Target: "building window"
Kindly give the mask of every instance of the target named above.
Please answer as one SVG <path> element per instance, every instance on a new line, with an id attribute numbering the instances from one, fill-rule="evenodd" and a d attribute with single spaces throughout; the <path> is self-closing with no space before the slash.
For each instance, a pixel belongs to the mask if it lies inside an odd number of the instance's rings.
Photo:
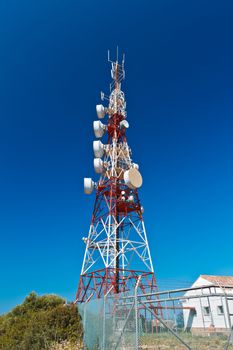
<path id="1" fill-rule="evenodd" d="M 218 306 L 217 307 L 217 311 L 218 315 L 223 315 L 224 314 L 224 310 L 222 305 Z"/>
<path id="2" fill-rule="evenodd" d="M 203 312 L 205 316 L 209 316 L 210 314 L 210 307 L 204 307 L 203 310 Z"/>

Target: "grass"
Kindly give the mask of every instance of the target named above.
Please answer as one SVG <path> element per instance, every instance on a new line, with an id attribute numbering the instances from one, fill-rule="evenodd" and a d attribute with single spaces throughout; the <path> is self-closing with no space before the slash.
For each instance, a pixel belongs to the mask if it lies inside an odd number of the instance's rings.
<path id="1" fill-rule="evenodd" d="M 51 346 L 50 350 L 81 350 L 83 349 L 83 345 L 82 344 L 78 342 L 75 344 L 68 341 L 66 341 L 59 343 L 55 343 Z"/>
<path id="2" fill-rule="evenodd" d="M 182 344 L 171 334 L 164 333 L 162 334 L 145 334 L 141 336 L 140 340 L 141 350 L 169 350 L 171 349 L 176 350 L 186 350 L 187 348 Z M 215 335 L 207 336 L 201 336 L 193 335 L 189 333 L 180 333 L 179 336 L 183 340 L 190 346 L 192 350 L 223 350 L 227 342 L 227 336 L 219 336 Z M 233 350 L 233 345 L 231 344 L 228 348 L 228 350 Z"/>

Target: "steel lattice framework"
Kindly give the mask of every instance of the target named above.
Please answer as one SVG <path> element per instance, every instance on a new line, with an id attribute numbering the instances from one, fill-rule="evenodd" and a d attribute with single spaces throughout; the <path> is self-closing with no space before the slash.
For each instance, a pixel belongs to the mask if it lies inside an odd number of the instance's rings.
<path id="1" fill-rule="evenodd" d="M 125 178 L 125 173 L 131 169 L 136 169 L 139 179 L 138 165 L 132 162 L 132 152 L 128 145 L 126 137 L 126 130 L 128 126 L 126 119 L 126 104 L 124 94 L 121 90 L 121 81 L 125 78 L 124 57 L 122 63 L 118 63 L 118 58 L 114 62 L 109 59 L 112 67 L 111 74 L 113 80 L 110 86 L 110 94 L 109 98 L 101 92 L 102 99 L 108 100 L 108 107 L 98 106 L 101 111 L 98 115 L 102 119 L 106 113 L 109 120 L 105 126 L 100 121 L 96 122 L 98 127 L 97 132 L 94 124 L 94 130 L 97 137 L 107 134 L 106 144 L 99 143 L 100 148 L 96 151 L 98 158 L 94 162 L 95 170 L 101 174 L 99 181 L 94 184 L 91 179 L 87 179 L 96 190 L 96 197 L 88 237 L 83 238 L 86 245 L 79 284 L 76 298 L 76 302 L 83 302 L 93 297 L 100 297 L 109 293 L 117 293 L 129 290 L 134 287 L 140 277 L 139 287 L 143 293 L 153 292 L 157 290 L 152 261 L 143 218 L 143 211 L 138 194 L 138 186 L 128 183 Z M 103 156 L 103 160 L 99 158 Z"/>

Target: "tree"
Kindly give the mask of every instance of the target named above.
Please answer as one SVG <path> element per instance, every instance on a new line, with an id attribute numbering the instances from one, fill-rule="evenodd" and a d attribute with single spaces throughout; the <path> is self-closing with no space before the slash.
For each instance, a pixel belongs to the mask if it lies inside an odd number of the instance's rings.
<path id="1" fill-rule="evenodd" d="M 70 303 L 67 304 L 63 298 L 55 295 L 49 295 L 39 296 L 32 292 L 26 298 L 22 304 L 16 307 L 10 312 L 7 314 L 0 316 L 0 350 L 43 350 L 49 349 L 50 345 L 54 342 L 68 341 L 72 343 L 82 340 L 82 330 L 81 319 L 76 306 Z"/>

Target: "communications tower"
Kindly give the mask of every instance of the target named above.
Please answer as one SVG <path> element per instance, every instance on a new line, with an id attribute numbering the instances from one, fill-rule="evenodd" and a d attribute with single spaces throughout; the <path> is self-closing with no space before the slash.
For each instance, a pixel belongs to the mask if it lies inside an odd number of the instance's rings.
<path id="1" fill-rule="evenodd" d="M 139 171 L 139 165 L 132 160 L 132 152 L 127 142 L 126 132 L 129 127 L 127 119 L 125 95 L 121 88 L 121 83 L 125 79 L 124 60 L 124 54 L 121 63 L 111 60 L 108 52 L 108 60 L 111 65 L 111 74 L 110 95 L 108 96 L 101 92 L 101 99 L 107 101 L 106 108 L 102 104 L 95 106 L 99 120 L 105 118 L 105 124 L 98 120 L 93 122 L 94 133 L 96 138 L 105 138 L 104 144 L 99 140 L 93 141 L 94 161 L 94 168 L 96 173 L 100 175 L 99 181 L 95 182 L 90 178 L 84 178 L 84 191 L 87 195 L 95 191 L 95 202 L 88 236 L 83 238 L 85 245 L 85 251 L 76 298 L 76 302 L 84 302 L 92 298 L 99 298 L 104 295 L 118 293 L 132 290 L 138 281 L 138 288 L 143 293 L 153 292 L 157 290 L 154 272 L 143 216 L 143 209 L 139 199 L 138 190 L 142 185 L 142 177 Z"/>

